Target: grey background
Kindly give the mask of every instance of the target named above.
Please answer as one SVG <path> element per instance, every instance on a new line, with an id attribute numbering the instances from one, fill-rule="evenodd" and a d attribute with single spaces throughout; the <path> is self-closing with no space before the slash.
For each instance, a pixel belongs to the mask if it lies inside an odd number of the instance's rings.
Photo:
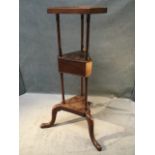
<path id="1" fill-rule="evenodd" d="M 19 95 L 21 95 L 25 93 L 26 91 L 23 79 L 20 69 L 19 71 Z"/>
<path id="2" fill-rule="evenodd" d="M 108 14 L 94 15 L 91 16 L 90 52 L 90 54 L 94 62 L 93 73 L 89 81 L 89 93 L 100 95 L 111 94 L 124 97 L 130 97 L 133 95 L 134 81 L 134 4 L 134 0 L 82 0 L 20 0 L 20 67 L 25 86 L 28 92 L 60 93 L 60 78 L 57 69 L 57 58 L 58 52 L 57 45 L 55 16 L 46 14 L 47 7 L 52 6 L 59 6 L 94 5 L 104 6 L 108 7 Z M 62 15 L 61 21 L 62 43 L 62 47 L 64 52 L 74 51 L 80 49 L 80 16 L 76 15 Z M 65 92 L 73 94 L 79 93 L 80 89 L 79 85 L 80 83 L 80 78 L 78 77 L 65 74 Z"/>

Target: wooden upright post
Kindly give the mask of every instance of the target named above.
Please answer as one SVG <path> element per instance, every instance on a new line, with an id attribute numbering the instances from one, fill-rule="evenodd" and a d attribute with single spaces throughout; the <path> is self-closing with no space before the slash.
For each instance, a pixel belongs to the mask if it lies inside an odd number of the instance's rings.
<path id="1" fill-rule="evenodd" d="M 90 14 L 87 14 L 86 23 L 86 46 L 85 55 L 86 53 L 85 57 L 86 55 L 85 59 L 88 60 L 89 58 L 89 50 L 88 52 L 89 48 L 89 40 L 90 26 Z M 88 77 L 85 77 L 85 108 L 87 111 L 88 107 Z"/>
<path id="2" fill-rule="evenodd" d="M 81 14 L 81 52 L 85 52 L 83 51 L 84 47 L 84 14 Z M 84 79 L 82 75 L 81 78 L 81 96 L 85 95 L 84 94 L 83 90 L 84 84 L 83 86 Z"/>
<path id="3" fill-rule="evenodd" d="M 60 18 L 59 14 L 56 14 L 56 18 L 57 28 L 57 37 L 58 45 L 59 55 L 61 58 L 62 54 L 61 41 L 60 23 Z M 64 92 L 65 94 L 64 89 L 64 78 L 63 73 L 60 73 L 61 86 L 62 98 L 62 102 L 65 103 L 65 97 Z"/>

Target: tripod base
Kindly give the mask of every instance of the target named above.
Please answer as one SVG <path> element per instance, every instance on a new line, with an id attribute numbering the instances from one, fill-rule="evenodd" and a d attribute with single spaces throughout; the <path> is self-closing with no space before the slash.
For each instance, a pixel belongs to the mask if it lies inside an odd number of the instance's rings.
<path id="1" fill-rule="evenodd" d="M 74 97 L 73 97 L 65 101 L 65 103 L 61 103 L 54 106 L 52 110 L 52 117 L 50 122 L 46 123 L 42 123 L 40 127 L 43 128 L 48 128 L 54 126 L 55 120 L 56 120 L 57 112 L 61 110 L 67 111 L 72 113 L 77 114 L 81 116 L 86 117 L 86 119 L 88 123 L 89 134 L 92 142 L 94 146 L 95 146 L 98 151 L 101 151 L 102 149 L 101 145 L 96 141 L 94 134 L 94 122 L 91 115 L 89 105 L 87 110 L 86 111 L 85 104 L 85 100 L 84 96 L 76 96 Z M 88 106 L 90 103 L 92 102 L 88 102 Z"/>

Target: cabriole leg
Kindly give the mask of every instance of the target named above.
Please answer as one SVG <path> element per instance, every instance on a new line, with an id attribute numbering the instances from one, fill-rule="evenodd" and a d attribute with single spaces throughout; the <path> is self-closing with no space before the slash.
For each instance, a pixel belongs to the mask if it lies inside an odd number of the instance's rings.
<path id="1" fill-rule="evenodd" d="M 94 122 L 90 113 L 90 111 L 87 111 L 86 113 L 86 117 L 88 124 L 89 133 L 91 140 L 93 144 L 99 152 L 100 150 L 101 152 L 102 148 L 101 146 L 96 140 L 94 134 Z"/>
<path id="2" fill-rule="evenodd" d="M 58 105 L 55 105 L 52 110 L 52 114 L 51 112 L 52 116 L 51 121 L 47 123 L 43 123 L 39 126 L 42 128 L 48 128 L 53 126 L 55 122 L 57 114 L 57 113 L 60 109 L 61 111 L 59 103 Z"/>

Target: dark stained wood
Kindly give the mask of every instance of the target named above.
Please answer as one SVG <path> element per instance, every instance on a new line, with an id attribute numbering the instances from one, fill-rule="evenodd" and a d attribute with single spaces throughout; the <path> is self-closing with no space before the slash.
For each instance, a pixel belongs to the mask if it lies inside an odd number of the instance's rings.
<path id="1" fill-rule="evenodd" d="M 50 122 L 46 123 L 42 123 L 40 127 L 43 128 L 48 128 L 53 126 L 55 122 L 57 114 L 57 112 L 61 110 L 70 112 L 81 116 L 86 118 L 88 125 L 89 133 L 91 141 L 98 151 L 102 151 L 102 148 L 98 142 L 96 140 L 94 134 L 94 124 L 93 119 L 91 115 L 90 108 L 90 103 L 92 102 L 88 102 L 88 77 L 91 75 L 92 71 L 92 63 L 93 63 L 90 57 L 89 56 L 89 49 L 90 27 L 90 15 L 93 14 L 101 13 L 105 13 L 107 12 L 107 8 L 101 7 L 95 7 L 83 6 L 81 7 L 55 7 L 49 8 L 48 7 L 47 12 L 52 14 L 52 13 L 56 14 L 57 32 L 58 49 L 59 53 L 58 60 L 58 66 L 60 74 L 61 84 L 62 102 L 58 104 L 55 105 L 52 110 L 52 116 Z M 60 23 L 60 15 L 58 14 L 70 14 L 68 13 L 75 14 L 79 14 L 81 17 L 81 50 L 64 54 L 63 55 L 61 44 Z M 69 99 L 65 99 L 64 83 L 64 79 L 63 75 L 64 73 L 68 73 L 80 76 L 81 78 L 81 95 L 79 96 L 75 96 Z M 85 46 L 84 44 L 84 19 L 86 19 L 86 23 Z"/>
<path id="2" fill-rule="evenodd" d="M 67 102 L 63 105 L 63 110 L 65 110 L 79 115 L 84 116 L 85 116 L 85 98 L 82 96 L 75 96 L 69 99 L 65 101 Z"/>
<path id="3" fill-rule="evenodd" d="M 92 71 L 92 61 L 91 59 L 86 61 L 85 58 L 81 57 L 81 54 L 83 54 L 80 50 L 79 52 L 75 52 L 70 54 L 64 55 L 62 57 L 58 57 L 58 64 L 59 72 L 68 73 L 77 75 L 87 77 L 91 75 Z"/>
<path id="4" fill-rule="evenodd" d="M 65 96 L 64 83 L 64 78 L 63 73 L 60 73 L 61 85 L 62 98 L 62 102 L 64 105 L 65 101 Z"/>
<path id="5" fill-rule="evenodd" d="M 58 44 L 59 56 L 62 56 L 61 39 L 60 26 L 60 15 L 58 14 L 56 14 L 56 18 L 57 30 L 57 38 Z M 62 102 L 65 103 L 64 88 L 64 80 L 63 73 L 60 73 L 61 85 L 62 98 Z"/>
<path id="6" fill-rule="evenodd" d="M 61 110 L 61 106 L 62 105 L 58 104 L 53 107 L 51 115 L 52 115 L 50 122 L 46 123 L 43 123 L 39 126 L 42 128 L 48 128 L 53 126 L 55 122 L 56 118 L 57 112 Z"/>
<path id="7" fill-rule="evenodd" d="M 59 56 L 62 56 L 62 51 L 61 44 L 61 40 L 60 27 L 60 15 L 58 14 L 56 14 L 56 18 L 57 28 L 57 40 L 58 44 Z"/>
<path id="8" fill-rule="evenodd" d="M 94 122 L 90 112 L 90 109 L 86 111 L 86 117 L 88 124 L 89 133 L 91 140 L 93 144 L 99 152 L 100 150 L 101 152 L 102 148 L 101 146 L 96 140 L 94 134 Z"/>
<path id="9" fill-rule="evenodd" d="M 94 124 L 93 119 L 90 112 L 90 107 L 88 106 L 86 111 L 85 109 L 85 97 L 83 96 L 75 96 L 71 98 L 66 100 L 65 104 L 64 104 L 61 102 L 60 104 L 56 104 L 53 108 L 52 111 L 52 115 L 51 120 L 47 123 L 43 123 L 39 126 L 42 128 L 49 128 L 53 126 L 54 126 L 54 125 L 56 118 L 57 112 L 63 110 L 63 111 L 67 111 L 81 116 L 84 117 L 86 117 L 88 124 L 89 133 L 91 140 L 93 144 L 99 152 L 100 150 L 101 152 L 102 148 L 98 142 L 96 140 L 94 134 Z"/>
<path id="10" fill-rule="evenodd" d="M 85 109 L 87 112 L 88 108 L 89 104 L 88 106 L 88 99 L 87 101 L 88 97 L 88 79 L 89 78 L 85 77 Z"/>
<path id="11" fill-rule="evenodd" d="M 85 59 L 88 60 L 89 56 L 89 52 L 88 54 L 89 50 L 88 52 L 89 48 L 89 41 L 90 27 L 90 16 L 88 13 L 86 21 L 87 26 L 86 24 L 87 28 L 86 26 L 87 29 L 86 34 L 86 51 L 85 49 L 86 54 Z"/>
<path id="12" fill-rule="evenodd" d="M 81 52 L 83 52 L 84 44 L 84 16 L 82 13 L 81 18 Z M 84 79 L 82 75 L 81 78 L 81 96 L 85 95 L 84 94 L 83 89 L 84 87 L 83 83 Z"/>
<path id="13" fill-rule="evenodd" d="M 103 13 L 107 13 L 107 8 L 105 7 L 98 7 L 84 6 L 81 6 L 77 7 L 50 7 L 47 9 L 47 13 L 54 14 L 58 14 L 56 13 L 61 14 L 61 13 L 64 14 L 71 14 L 69 13 L 74 14 L 96 14 Z"/>
<path id="14" fill-rule="evenodd" d="M 65 103 L 64 105 L 62 101 L 60 104 L 57 104 L 53 107 L 52 112 L 52 117 L 50 122 L 48 124 L 50 128 L 54 123 L 55 121 L 56 112 L 62 110 L 74 113 L 75 114 L 82 116 L 86 116 L 85 105 L 85 97 L 83 96 L 75 96 L 73 97 L 68 99 L 67 98 Z M 41 125 L 42 129 L 44 125 L 44 129 L 45 127 L 47 124 L 48 123 L 44 123 Z"/>
<path id="15" fill-rule="evenodd" d="M 84 79 L 82 75 L 81 77 L 81 96 L 85 95 L 84 94 L 84 81 L 83 83 Z"/>
<path id="16" fill-rule="evenodd" d="M 83 53 L 84 43 L 84 15 L 82 13 L 81 18 L 81 50 Z"/>

